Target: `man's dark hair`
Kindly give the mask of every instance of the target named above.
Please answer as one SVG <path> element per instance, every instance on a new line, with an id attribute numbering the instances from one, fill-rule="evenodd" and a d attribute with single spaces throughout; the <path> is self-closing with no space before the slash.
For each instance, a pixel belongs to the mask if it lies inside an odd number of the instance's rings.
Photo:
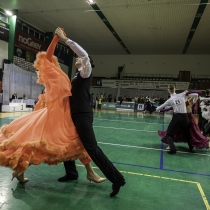
<path id="1" fill-rule="evenodd" d="M 90 61 L 92 69 L 93 68 L 96 66 L 93 64 L 93 60 L 91 56 L 89 56 Z"/>

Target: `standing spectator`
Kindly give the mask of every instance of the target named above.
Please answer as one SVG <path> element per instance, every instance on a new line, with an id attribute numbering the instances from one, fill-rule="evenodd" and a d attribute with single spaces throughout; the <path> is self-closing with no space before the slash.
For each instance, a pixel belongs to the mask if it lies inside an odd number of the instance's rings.
<path id="1" fill-rule="evenodd" d="M 109 94 L 108 98 L 108 102 L 111 102 L 112 100 L 112 94 Z"/>
<path id="2" fill-rule="evenodd" d="M 121 95 L 121 93 L 118 98 L 118 102 L 119 100 L 121 105 L 122 103 L 123 99 Z"/>
<path id="3" fill-rule="evenodd" d="M 105 96 L 101 93 L 99 96 L 99 98 L 103 99 L 104 97 Z"/>
<path id="4" fill-rule="evenodd" d="M 101 109 L 102 103 L 102 98 L 99 98 L 98 103 L 98 109 L 102 110 Z"/>
<path id="5" fill-rule="evenodd" d="M 138 103 L 144 104 L 145 101 L 143 93 L 138 99 Z"/>
<path id="6" fill-rule="evenodd" d="M 116 95 L 114 98 L 114 103 L 116 103 Z"/>
<path id="7" fill-rule="evenodd" d="M 202 117 L 202 112 L 204 107 L 205 109 L 205 106 L 209 106 L 209 101 L 207 100 L 203 100 L 202 102 L 201 100 L 200 107 L 198 114 L 199 114 L 198 125 L 201 131 L 203 131 L 203 129 L 204 125 L 208 122 L 207 121 L 206 119 Z M 210 98 L 210 91 L 208 88 L 205 92 L 205 98 Z"/>
<path id="8" fill-rule="evenodd" d="M 138 104 L 138 96 L 135 96 L 134 100 L 136 104 L 137 102 Z"/>
<path id="9" fill-rule="evenodd" d="M 163 104 L 164 104 L 165 101 L 163 97 L 161 96 L 159 99 L 159 105 L 158 103 L 159 106 Z"/>
<path id="10" fill-rule="evenodd" d="M 102 100 L 104 102 L 108 101 L 107 100 L 106 94 L 104 93 Z"/>
<path id="11" fill-rule="evenodd" d="M 98 104 L 99 98 L 98 94 L 96 94 L 95 103 L 95 108 L 97 109 L 98 108 Z"/>
<path id="12" fill-rule="evenodd" d="M 90 96 L 91 100 L 91 107 L 94 108 L 95 104 L 94 98 L 94 94 L 93 92 Z"/>

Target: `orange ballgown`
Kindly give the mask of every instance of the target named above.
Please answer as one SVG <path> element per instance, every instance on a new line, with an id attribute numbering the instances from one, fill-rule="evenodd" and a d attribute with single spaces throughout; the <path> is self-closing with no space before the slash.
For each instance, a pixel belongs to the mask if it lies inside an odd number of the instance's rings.
<path id="1" fill-rule="evenodd" d="M 53 56 L 52 63 L 45 58 L 46 52 L 37 53 L 37 58 L 34 65 L 39 71 L 39 80 L 45 84 L 46 90 L 45 94 L 40 96 L 34 111 L 15 120 L 8 125 L 2 126 L 0 134 L 0 165 L 8 167 L 20 172 L 24 172 L 30 164 L 38 165 L 42 162 L 49 164 L 56 164 L 61 161 L 80 159 L 83 164 L 88 164 L 91 160 L 83 146 L 80 140 L 75 127 L 71 118 L 70 111 L 69 97 L 70 95 L 71 85 L 68 77 L 60 68 L 56 57 Z"/>

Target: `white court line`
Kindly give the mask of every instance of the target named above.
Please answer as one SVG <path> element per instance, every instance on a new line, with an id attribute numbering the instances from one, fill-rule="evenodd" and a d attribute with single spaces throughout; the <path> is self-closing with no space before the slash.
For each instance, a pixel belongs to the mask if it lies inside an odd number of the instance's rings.
<path id="1" fill-rule="evenodd" d="M 141 122 L 129 121 L 119 120 L 115 120 L 103 119 L 99 119 L 95 118 L 95 119 L 99 120 L 103 120 L 101 121 L 105 120 L 110 121 L 114 121 L 127 122 L 138 123 L 143 124 L 141 123 L 148 124 L 155 124 L 162 125 L 162 123 L 153 123 Z M 164 124 L 166 123 L 165 121 Z"/>
<path id="2" fill-rule="evenodd" d="M 140 117 L 135 117 L 137 118 L 124 118 L 127 120 L 131 120 L 140 119 L 144 119 Z M 167 118 L 171 119 L 170 116 L 166 117 L 157 118 L 161 120 L 161 118 L 166 119 Z M 94 119 L 100 119 L 96 116 L 94 116 Z M 155 116 L 154 115 L 154 117 L 155 117 Z M 169 122 L 170 122 L 170 121 L 169 120 Z"/>
<path id="3" fill-rule="evenodd" d="M 134 146 L 128 145 L 114 144 L 110 143 L 98 142 L 98 143 L 107 145 L 118 146 L 123 147 L 136 148 L 143 149 L 152 150 L 163 151 L 167 152 L 168 150 L 163 149 L 159 149 L 146 147 Z M 185 154 L 189 153 L 190 154 L 204 156 L 210 156 L 209 154 L 205 154 L 197 153 L 187 152 L 177 151 L 177 153 L 181 153 Z"/>
<path id="4" fill-rule="evenodd" d="M 156 131 L 142 130 L 133 129 L 121 128 L 111 127 L 97 126 L 92 126 L 95 127 L 107 129 L 110 129 L 123 130 L 135 131 L 140 132 L 144 131 L 147 132 L 157 132 L 157 129 Z"/>

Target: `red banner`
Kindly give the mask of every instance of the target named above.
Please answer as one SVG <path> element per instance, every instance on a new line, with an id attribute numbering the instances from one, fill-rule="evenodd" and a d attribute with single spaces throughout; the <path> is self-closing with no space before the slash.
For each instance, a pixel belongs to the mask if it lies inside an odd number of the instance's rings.
<path id="1" fill-rule="evenodd" d="M 15 45 L 32 52 L 35 52 L 36 53 L 40 51 L 46 51 L 46 45 L 45 43 L 38 40 L 18 30 L 16 31 L 15 44 Z"/>

